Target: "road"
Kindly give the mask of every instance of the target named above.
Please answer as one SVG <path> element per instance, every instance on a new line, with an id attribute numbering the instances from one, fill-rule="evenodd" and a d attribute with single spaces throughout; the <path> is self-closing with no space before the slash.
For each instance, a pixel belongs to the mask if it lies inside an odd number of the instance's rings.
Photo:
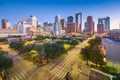
<path id="1" fill-rule="evenodd" d="M 68 54 L 63 55 L 51 62 L 47 65 L 42 67 L 35 71 L 32 75 L 28 76 L 25 80 L 65 80 L 66 74 L 69 72 L 72 79 L 73 80 L 78 80 L 83 79 L 81 80 L 85 79 L 83 80 L 88 80 L 89 76 L 88 78 L 89 72 L 89 66 L 88 68 L 84 62 L 82 63 L 82 67 L 83 67 L 85 68 L 81 71 L 83 72 L 81 73 L 77 70 L 79 70 L 79 67 L 76 67 L 78 68 L 75 67 L 79 65 L 81 61 L 79 57 L 79 55 L 81 48 L 85 47 L 87 43 L 87 42 L 89 39 L 85 41 L 84 42 L 77 46 L 73 49 L 69 51 L 68 50 Z"/>
<path id="2" fill-rule="evenodd" d="M 57 58 L 45 66 L 40 67 L 36 67 L 33 63 L 24 59 L 19 55 L 15 52 L 11 51 L 8 47 L 10 46 L 6 45 L 3 45 L 5 44 L 1 45 L 1 46 L 3 50 L 7 50 L 9 52 L 8 55 L 10 57 L 14 60 L 14 66 L 12 71 L 10 75 L 10 80 L 65 80 L 65 77 L 68 72 L 71 74 L 69 74 L 72 80 L 80 80 L 80 79 L 84 80 L 88 80 L 89 69 L 84 63 L 83 61 L 82 66 L 83 67 L 84 67 L 81 74 L 81 72 L 79 72 L 79 65 L 81 65 L 81 61 L 79 57 L 80 49 L 86 46 L 87 42 L 89 39 L 83 42 L 79 45 L 69 51 L 68 52 L 68 53 L 63 55 L 58 58 Z"/>

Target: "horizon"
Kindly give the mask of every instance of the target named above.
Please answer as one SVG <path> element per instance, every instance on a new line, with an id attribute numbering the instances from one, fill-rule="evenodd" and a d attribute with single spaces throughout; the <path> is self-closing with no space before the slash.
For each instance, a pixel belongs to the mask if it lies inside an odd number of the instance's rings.
<path id="1" fill-rule="evenodd" d="M 110 23 L 111 23 L 110 27 L 112 27 L 109 29 L 117 29 L 119 28 L 120 18 L 119 13 L 120 15 L 120 9 L 119 11 L 120 4 L 119 6 L 120 1 L 118 0 L 75 0 L 77 1 L 71 0 L 65 0 L 67 1 L 61 0 L 53 0 L 51 1 L 47 0 L 41 1 L 43 0 L 10 0 L 12 1 L 6 0 L 0 0 L 0 8 L 1 12 L 0 19 L 1 20 L 4 18 L 8 20 L 11 24 L 11 28 L 13 28 L 13 25 L 17 23 L 25 18 L 29 18 L 30 15 L 35 15 L 39 22 L 40 21 L 42 23 L 42 27 L 44 22 L 49 22 L 54 23 L 54 18 L 56 15 L 60 15 L 61 17 L 61 19 L 65 19 L 66 22 L 68 16 L 73 16 L 75 22 L 75 14 L 81 12 L 82 14 L 82 29 L 84 28 L 84 24 L 86 21 L 87 16 L 92 16 L 95 23 L 95 29 L 98 22 L 98 18 L 100 17 L 104 17 L 109 16 L 110 18 Z M 1 21 L 0 24 L 0 29 L 2 25 L 1 26 Z M 9 13 L 11 14 L 8 14 Z"/>

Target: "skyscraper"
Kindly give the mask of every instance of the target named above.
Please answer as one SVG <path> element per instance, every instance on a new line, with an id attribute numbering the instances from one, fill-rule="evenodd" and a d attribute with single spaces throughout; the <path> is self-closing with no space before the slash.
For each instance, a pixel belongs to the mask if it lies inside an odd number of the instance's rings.
<path id="1" fill-rule="evenodd" d="M 66 29 L 66 33 L 70 35 L 71 36 L 75 35 L 76 33 L 76 24 L 73 22 L 68 22 L 67 25 Z"/>
<path id="2" fill-rule="evenodd" d="M 73 16 L 69 16 L 68 18 L 67 16 L 67 24 L 66 31 L 67 35 L 72 36 L 74 35 L 75 37 L 76 31 L 76 22 L 75 24 Z"/>
<path id="3" fill-rule="evenodd" d="M 53 31 L 53 24 L 48 22 L 45 22 L 44 25 L 44 31 L 48 33 L 52 33 Z"/>
<path id="4" fill-rule="evenodd" d="M 49 22 L 44 22 L 44 27 L 48 26 Z"/>
<path id="5" fill-rule="evenodd" d="M 110 31 L 110 17 L 106 16 L 108 17 L 98 18 L 98 24 L 103 23 L 104 25 L 104 31 L 107 32 L 105 31 Z"/>
<path id="6" fill-rule="evenodd" d="M 13 29 L 17 29 L 17 24 L 14 24 Z"/>
<path id="7" fill-rule="evenodd" d="M 37 28 L 37 18 L 35 16 L 31 15 L 28 21 L 28 24 L 32 25 L 33 27 Z"/>
<path id="8" fill-rule="evenodd" d="M 82 13 L 77 13 L 76 12 L 75 17 L 76 26 L 80 28 L 77 29 L 80 29 L 76 31 L 79 31 L 81 34 L 82 30 Z"/>
<path id="9" fill-rule="evenodd" d="M 60 23 L 60 19 L 61 21 L 60 16 L 61 15 L 57 15 L 56 17 L 55 15 L 55 22 L 56 22 Z"/>
<path id="10" fill-rule="evenodd" d="M 56 35 L 61 35 L 62 27 L 60 22 L 61 18 L 60 20 L 60 15 L 56 15 L 58 16 L 55 16 L 54 29 L 55 30 L 53 30 Z"/>
<path id="11" fill-rule="evenodd" d="M 92 17 L 93 16 L 88 16 L 87 18 L 87 22 L 85 22 L 85 27 L 84 32 L 91 34 L 94 34 L 94 23 Z"/>
<path id="12" fill-rule="evenodd" d="M 66 26 L 65 20 L 64 19 L 61 19 L 60 23 L 61 21 L 62 30 L 64 30 Z"/>
<path id="13" fill-rule="evenodd" d="M 67 22 L 73 22 L 74 20 L 73 21 L 73 16 L 69 16 L 68 18 L 67 16 Z"/>
<path id="14" fill-rule="evenodd" d="M 2 28 L 5 29 L 10 29 L 10 22 L 9 24 L 8 20 L 4 19 L 2 19 Z"/>
<path id="15" fill-rule="evenodd" d="M 104 33 L 104 24 L 103 23 L 99 23 L 98 25 L 97 23 L 97 33 Z"/>

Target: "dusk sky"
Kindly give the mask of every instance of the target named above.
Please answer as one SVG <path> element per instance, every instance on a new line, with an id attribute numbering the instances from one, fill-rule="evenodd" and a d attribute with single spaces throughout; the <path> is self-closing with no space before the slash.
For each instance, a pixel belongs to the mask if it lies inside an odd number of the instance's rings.
<path id="1" fill-rule="evenodd" d="M 17 24 L 19 21 L 24 19 L 25 18 L 29 18 L 30 15 L 35 15 L 37 17 L 38 21 L 43 22 L 41 23 L 48 22 L 54 22 L 54 17 L 59 14 L 59 16 L 60 14 L 62 19 L 63 17 L 66 21 L 68 16 L 74 16 L 75 18 L 75 13 L 82 12 L 83 18 L 82 24 L 83 26 L 81 27 L 84 27 L 84 23 L 86 20 L 87 16 L 91 15 L 92 16 L 94 21 L 95 21 L 95 28 L 96 26 L 98 17 L 102 17 L 109 16 L 111 19 L 111 29 L 115 28 L 119 28 L 120 18 L 120 0 L 0 0 L 0 20 L 4 18 L 8 20 L 11 24 L 11 28 L 13 25 L 13 24 Z M 0 28 L 1 26 L 1 21 L 0 23 Z"/>

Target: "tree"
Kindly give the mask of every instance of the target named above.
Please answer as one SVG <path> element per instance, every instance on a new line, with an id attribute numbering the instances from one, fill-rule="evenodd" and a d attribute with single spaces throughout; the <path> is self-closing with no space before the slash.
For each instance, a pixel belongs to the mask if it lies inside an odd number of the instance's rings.
<path id="1" fill-rule="evenodd" d="M 29 53 L 31 58 L 34 59 L 40 54 L 35 50 L 31 50 Z"/>
<path id="2" fill-rule="evenodd" d="M 19 51 L 20 48 L 24 46 L 23 45 L 24 43 L 20 41 L 21 42 L 16 42 L 18 41 L 14 42 L 11 42 L 9 45 L 9 47 L 17 51 Z"/>
<path id="3" fill-rule="evenodd" d="M 6 78 L 8 74 L 8 71 L 7 70 L 13 67 L 13 60 L 10 58 L 4 56 L 0 56 L 0 72 L 3 78 Z"/>
<path id="4" fill-rule="evenodd" d="M 99 46 L 101 42 L 101 38 L 97 37 L 94 39 L 92 39 L 89 41 L 88 42 L 90 45 L 84 48 L 81 53 L 83 53 L 83 58 L 87 60 L 89 60 L 96 64 L 96 66 L 100 65 L 101 68 L 104 64 L 105 66 L 105 62 L 103 60 L 104 56 L 102 54 Z M 88 55 L 88 53 L 89 53 L 89 54 Z"/>
<path id="5" fill-rule="evenodd" d="M 56 43 L 49 44 L 51 43 L 46 43 L 45 45 L 44 43 L 44 48 L 45 56 L 47 59 L 50 58 L 52 58 L 64 53 L 66 53 L 66 51 L 64 47 L 62 46 L 64 45 L 60 45 Z"/>
<path id="6" fill-rule="evenodd" d="M 90 51 L 92 51 L 91 60 L 92 62 L 96 64 L 96 67 L 99 63 L 100 67 L 101 67 L 106 64 L 105 63 L 103 60 L 104 56 L 102 55 L 100 50 L 98 46 L 94 46 L 94 48 Z"/>
<path id="7" fill-rule="evenodd" d="M 40 35 L 41 36 L 37 36 L 37 38 L 34 39 L 40 42 L 44 39 L 45 39 L 45 37 Z"/>
<path id="8" fill-rule="evenodd" d="M 72 46 L 73 44 L 74 46 L 79 44 L 79 41 L 77 40 L 72 40 L 71 44 L 72 42 Z"/>
<path id="9" fill-rule="evenodd" d="M 35 45 L 26 45 L 28 46 L 24 46 L 19 49 L 19 53 L 28 53 L 33 49 L 35 49 Z"/>
<path id="10" fill-rule="evenodd" d="M 100 45 L 101 42 L 101 38 L 97 37 L 94 39 L 92 39 L 89 41 L 88 42 L 92 48 L 93 47 L 96 45 Z"/>
<path id="11" fill-rule="evenodd" d="M 41 57 L 42 57 L 40 53 L 35 50 L 31 50 L 29 53 L 30 58 L 41 63 Z"/>
<path id="12" fill-rule="evenodd" d="M 0 56 L 3 56 L 4 55 L 4 51 L 0 49 Z"/>
<path id="13" fill-rule="evenodd" d="M 0 42 L 6 42 L 8 40 L 5 38 L 0 38 Z"/>
<path id="14" fill-rule="evenodd" d="M 80 54 L 81 54 L 83 60 L 86 60 L 86 64 L 88 65 L 88 61 L 90 61 L 91 57 L 91 48 L 88 46 L 84 48 L 83 47 Z"/>

